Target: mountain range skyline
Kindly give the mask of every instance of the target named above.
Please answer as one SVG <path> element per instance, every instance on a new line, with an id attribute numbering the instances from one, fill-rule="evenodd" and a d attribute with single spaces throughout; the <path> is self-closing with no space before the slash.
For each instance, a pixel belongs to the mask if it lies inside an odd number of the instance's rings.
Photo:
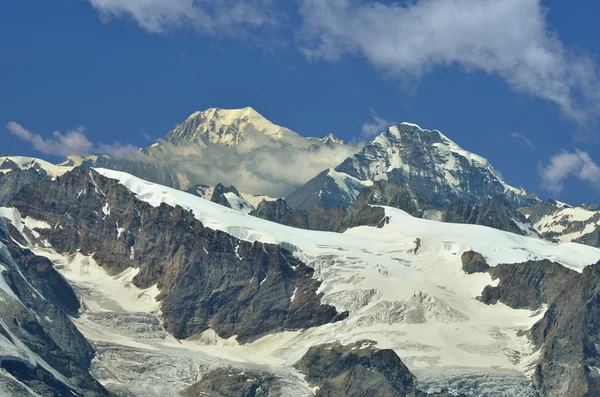
<path id="1" fill-rule="evenodd" d="M 5 95 L 0 100 L 0 124 L 5 125 L 13 121 L 49 140 L 56 131 L 84 131 L 93 148 L 103 144 L 114 150 L 117 143 L 135 148 L 148 146 L 193 112 L 211 107 L 232 108 L 253 107 L 270 120 L 304 136 L 324 136 L 329 132 L 346 141 L 367 139 L 393 123 L 405 121 L 442 131 L 469 151 L 485 156 L 511 185 L 571 203 L 597 200 L 598 171 L 597 98 L 597 60 L 600 44 L 592 38 L 600 33 L 592 17 L 599 6 L 590 0 L 571 6 L 559 1 L 422 1 L 411 3 L 348 1 L 303 1 L 283 5 L 268 1 L 234 1 L 235 7 L 246 7 L 246 16 L 265 16 L 232 20 L 217 18 L 225 9 L 193 3 L 190 10 L 183 0 L 161 3 L 122 0 L 48 3 L 41 0 L 29 0 L 0 7 L 1 44 L 13 60 L 0 65 Z M 39 156 L 38 152 L 5 130 L 2 152 Z M 418 45 L 422 32 L 430 32 L 447 46 Z M 216 22 L 212 29 L 198 21 L 201 15 L 210 15 Z M 388 17 L 398 18 L 403 24 L 388 24 Z M 336 15 L 343 15 L 349 23 L 340 25 Z M 523 34 L 505 35 L 506 28 Z M 453 12 L 465 18 L 445 18 Z"/>

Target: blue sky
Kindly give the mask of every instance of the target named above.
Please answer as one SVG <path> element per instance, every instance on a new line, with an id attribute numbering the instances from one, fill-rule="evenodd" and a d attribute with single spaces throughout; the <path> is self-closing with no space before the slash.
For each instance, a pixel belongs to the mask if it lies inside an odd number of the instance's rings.
<path id="1" fill-rule="evenodd" d="M 600 53 L 600 27 L 595 20 L 600 4 L 592 0 L 569 2 L 554 0 L 422 0 L 399 3 L 356 0 L 295 0 L 283 3 L 270 0 L 233 0 L 229 2 L 178 0 L 159 2 L 147 0 L 21 0 L 0 3 L 0 47 L 4 56 L 0 66 L 0 123 L 14 122 L 45 138 L 84 126 L 87 139 L 94 144 L 146 146 L 194 111 L 214 107 L 232 108 L 251 106 L 272 121 L 306 136 L 322 136 L 330 132 L 346 140 L 364 139 L 364 123 L 376 124 L 374 113 L 384 123 L 410 121 L 429 129 L 438 129 L 466 149 L 484 156 L 502 173 L 508 183 L 572 203 L 598 200 L 600 184 L 598 117 L 600 113 L 600 81 L 597 69 Z M 61 157 L 35 151 L 32 145 L 3 128 L 0 152 L 41 157 L 55 161 Z"/>

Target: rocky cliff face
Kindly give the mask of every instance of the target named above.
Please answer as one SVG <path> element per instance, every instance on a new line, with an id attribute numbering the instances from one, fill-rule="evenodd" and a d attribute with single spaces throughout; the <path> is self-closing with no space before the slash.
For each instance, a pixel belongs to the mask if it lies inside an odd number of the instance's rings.
<path id="1" fill-rule="evenodd" d="M 305 375 L 307 382 L 318 387 L 315 397 L 404 397 L 451 396 L 446 393 L 428 394 L 418 391 L 416 385 L 416 379 L 393 350 L 387 349 L 381 350 L 375 347 L 375 342 L 364 340 L 348 345 L 337 343 L 315 346 L 309 349 L 305 356 L 294 366 Z"/>
<path id="2" fill-rule="evenodd" d="M 316 292 L 321 282 L 312 278 L 313 270 L 296 259 L 288 252 L 278 246 L 242 241 L 222 232 L 206 228 L 188 211 L 163 205 L 156 208 L 136 199 L 134 194 L 116 181 L 108 179 L 89 169 L 77 168 L 52 182 L 43 182 L 25 187 L 9 204 L 25 215 L 55 226 L 38 231 L 58 252 L 91 255 L 110 274 L 117 274 L 129 268 L 138 268 L 139 272 L 133 281 L 137 287 L 146 288 L 156 285 L 161 292 L 159 296 L 166 329 L 178 338 L 185 338 L 211 328 L 223 337 L 238 336 L 239 341 L 247 341 L 274 331 L 307 328 L 343 318 L 333 307 L 320 304 L 320 297 Z"/>
<path id="3" fill-rule="evenodd" d="M 89 373 L 90 364 L 94 354 L 92 347 L 71 322 L 67 315 L 77 315 L 79 307 L 79 300 L 70 286 L 54 269 L 52 265 L 46 258 L 38 257 L 16 243 L 26 239 L 14 228 L 10 228 L 0 217 L 0 264 L 2 271 L 0 278 L 0 376 L 0 393 L 4 396 L 90 396 L 95 397 L 108 396 L 107 392 Z"/>
<path id="4" fill-rule="evenodd" d="M 215 186 L 210 200 L 223 206 L 247 213 L 255 209 L 242 197 L 242 196 L 238 190 L 233 186 L 226 187 L 220 183 Z"/>
<path id="5" fill-rule="evenodd" d="M 513 208 L 507 201 L 500 199 L 487 198 L 478 204 L 472 205 L 462 200 L 454 203 L 445 211 L 442 217 L 442 222 L 474 224 L 486 226 L 518 234 L 529 236 L 538 236 L 536 231 L 525 216 Z"/>
<path id="6" fill-rule="evenodd" d="M 534 384 L 542 396 L 559 397 L 600 396 L 600 353 L 597 348 L 600 344 L 599 330 L 600 326 L 600 263 L 587 267 L 581 274 L 550 261 L 530 261 L 525 263 L 515 264 L 504 264 L 488 269 L 493 278 L 499 280 L 496 287 L 486 286 L 480 298 L 484 303 L 493 304 L 499 301 L 513 308 L 540 309 L 544 304 L 549 306 L 541 320 L 536 323 L 529 332 L 530 337 L 540 350 L 540 357 L 533 375 Z"/>
<path id="7" fill-rule="evenodd" d="M 25 186 L 29 184 L 38 182 L 49 178 L 47 174 L 44 170 L 29 169 L 23 170 L 16 168 L 5 174 L 0 173 L 0 206 L 4 206 L 7 202 Z"/>
<path id="8" fill-rule="evenodd" d="M 542 395 L 552 397 L 562 396 L 567 397 L 600 395 L 600 354 L 598 350 L 600 343 L 600 274 L 600 262 L 584 269 L 583 273 L 574 275 L 566 284 L 562 293 L 550 304 L 544 317 L 532 328 L 531 335 L 533 341 L 541 347 L 541 357 L 533 378 Z"/>
<path id="9" fill-rule="evenodd" d="M 525 191 L 509 187 L 484 158 L 464 150 L 438 131 L 425 130 L 413 124 L 405 123 L 389 128 L 367 145 L 358 153 L 348 158 L 333 170 L 319 176 L 288 196 L 288 202 L 295 209 L 311 206 L 317 202 L 326 207 L 336 205 L 347 206 L 351 204 L 360 192 L 374 181 L 385 180 L 408 184 L 438 208 L 445 208 L 459 200 L 463 200 L 470 204 L 476 204 L 488 197 L 505 199 L 515 206 L 521 206 L 529 201 Z"/>
<path id="10" fill-rule="evenodd" d="M 493 287 L 488 285 L 482 293 L 480 300 L 487 304 L 493 304 L 501 302 L 515 309 L 524 309 L 537 310 L 541 308 L 543 304 L 550 304 L 564 293 L 567 284 L 577 276 L 576 272 L 554 262 L 545 260 L 541 261 L 531 261 L 515 264 L 503 264 L 487 269 L 494 280 L 498 280 L 497 286 Z"/>

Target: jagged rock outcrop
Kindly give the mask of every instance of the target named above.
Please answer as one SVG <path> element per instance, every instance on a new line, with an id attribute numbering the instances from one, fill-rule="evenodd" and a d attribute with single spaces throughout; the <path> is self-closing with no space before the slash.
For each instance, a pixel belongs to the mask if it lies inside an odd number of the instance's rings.
<path id="1" fill-rule="evenodd" d="M 414 396 L 416 392 L 416 379 L 393 350 L 378 350 L 371 341 L 361 341 L 353 344 L 344 346 L 338 343 L 310 347 L 306 355 L 294 366 L 306 376 L 306 380 L 312 385 L 319 386 L 316 397 L 349 397 L 370 396 L 375 397 Z"/>
<path id="2" fill-rule="evenodd" d="M 600 262 L 584 269 L 583 273 L 572 276 L 565 285 L 564 290 L 549 306 L 543 318 L 533 326 L 530 334 L 532 339 L 541 349 L 541 357 L 532 377 L 541 395 L 549 397 L 590 397 L 600 395 L 600 354 L 598 348 L 600 344 L 600 278 Z"/>
<path id="3" fill-rule="evenodd" d="M 537 235 L 537 233 L 526 217 L 522 214 L 514 209 L 507 201 L 500 199 L 487 198 L 480 203 L 475 205 L 470 204 L 465 201 L 461 200 L 454 203 L 444 211 L 442 218 L 442 222 L 474 224 L 486 226 L 522 235 Z"/>
<path id="4" fill-rule="evenodd" d="M 499 279 L 497 286 L 486 286 L 479 300 L 487 304 L 494 304 L 499 301 L 515 309 L 524 309 L 537 310 L 544 304 L 549 304 L 562 295 L 567 285 L 572 279 L 577 277 L 578 273 L 563 266 L 558 263 L 547 260 L 540 261 L 529 261 L 524 263 L 502 264 L 489 268 L 489 272 L 493 280 Z"/>
<path id="5" fill-rule="evenodd" d="M 249 212 L 254 209 L 242 196 L 237 189 L 233 186 L 226 187 L 220 183 L 215 186 L 210 201 L 217 203 L 226 207 L 245 212 Z"/>
<path id="6" fill-rule="evenodd" d="M 287 204 L 286 200 L 280 199 L 270 202 L 263 201 L 251 215 L 290 226 L 312 230 L 342 232 L 352 227 L 363 226 L 372 226 L 383 227 L 387 221 L 384 210 L 379 205 L 395 207 L 403 210 L 414 216 L 421 217 L 431 207 L 427 201 L 407 185 L 384 181 L 377 181 L 370 187 L 361 191 L 353 204 L 346 208 L 342 207 L 324 207 L 318 204 L 313 205 L 309 210 L 294 210 Z"/>
<path id="7" fill-rule="evenodd" d="M 0 173 L 0 206 L 4 206 L 7 202 L 25 186 L 29 184 L 38 182 L 49 178 L 46 172 L 42 169 L 35 169 L 31 168 L 26 170 L 22 170 L 13 162 L 8 159 L 6 159 L 2 166 L 6 166 L 7 161 L 15 165 L 16 168 L 8 168 L 13 170 L 5 174 Z"/>
<path id="8" fill-rule="evenodd" d="M 222 368 L 213 371 L 203 377 L 201 381 L 187 389 L 183 395 L 189 397 L 205 396 L 214 397 L 268 397 L 278 381 L 274 375 L 263 373 L 257 373 L 249 371 L 242 371 L 238 369 L 228 368 Z"/>
<path id="9" fill-rule="evenodd" d="M 262 200 L 254 211 L 249 214 L 259 218 L 286 225 L 298 228 L 309 229 L 308 219 L 308 215 L 306 211 L 295 211 L 290 208 L 284 199 L 278 199 L 274 201 L 270 201 Z"/>
<path id="10" fill-rule="evenodd" d="M 373 341 L 364 340 L 348 345 L 343 345 L 339 343 L 326 344 L 311 347 L 301 360 L 296 363 L 295 367 L 305 375 L 305 379 L 312 385 L 318 387 L 315 397 L 404 397 L 451 396 L 444 392 L 437 394 L 428 394 L 418 391 L 416 385 L 416 379 L 393 350 L 389 349 L 377 349 Z"/>
<path id="11" fill-rule="evenodd" d="M 490 268 L 485 259 L 481 254 L 473 251 L 466 251 L 461 255 L 462 267 L 463 271 L 468 274 L 479 273 L 487 272 Z"/>
<path id="12" fill-rule="evenodd" d="M 108 396 L 108 392 L 90 375 L 89 370 L 94 353 L 91 346 L 70 321 L 66 314 L 76 315 L 79 308 L 79 301 L 71 287 L 56 271 L 46 258 L 37 257 L 28 250 L 20 247 L 12 238 L 22 240 L 24 236 L 16 236 L 17 231 L 13 229 L 10 233 L 4 220 L 0 219 L 0 264 L 2 268 L 0 292 L 0 366 L 4 372 L 0 376 L 0 391 L 2 395 L 13 396 L 31 395 L 27 388 L 41 396 L 86 396 L 95 397 Z"/>
<path id="13" fill-rule="evenodd" d="M 363 226 L 368 226 L 383 227 L 386 223 L 385 211 L 379 207 L 373 207 L 368 205 L 345 208 L 340 207 L 326 208 L 316 205 L 311 210 L 307 211 L 299 210 L 293 211 L 282 198 L 275 201 L 263 201 L 258 205 L 257 209 L 249 213 L 251 215 L 274 222 L 284 224 L 289 226 L 311 230 L 323 231 L 342 232 L 352 227 Z"/>
<path id="14" fill-rule="evenodd" d="M 161 308 L 166 329 L 178 338 L 185 338 L 212 328 L 222 337 L 237 335 L 239 340 L 244 342 L 275 331 L 308 328 L 344 318 L 346 314 L 340 314 L 331 306 L 320 304 L 320 295 L 316 293 L 321 282 L 312 278 L 314 270 L 308 267 L 279 246 L 239 240 L 223 232 L 205 228 L 190 211 L 164 204 L 154 207 L 137 199 L 134 194 L 117 181 L 106 178 L 91 170 L 80 167 L 52 181 L 27 186 L 9 203 L 23 215 L 49 223 L 53 228 L 37 230 L 58 252 L 91 255 L 109 274 L 116 275 L 129 268 L 140 268 L 133 282 L 136 286 L 143 289 L 156 285 L 160 291 Z"/>

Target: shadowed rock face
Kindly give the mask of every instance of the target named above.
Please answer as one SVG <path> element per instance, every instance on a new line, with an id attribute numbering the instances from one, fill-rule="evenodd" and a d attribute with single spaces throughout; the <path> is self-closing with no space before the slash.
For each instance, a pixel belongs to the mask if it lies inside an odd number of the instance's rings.
<path id="1" fill-rule="evenodd" d="M 48 177 L 45 171 L 40 169 L 40 170 L 35 169 L 21 170 L 15 164 L 16 169 L 6 174 L 0 173 L 0 206 L 3 206 L 26 185 L 48 179 Z M 8 162 L 13 163 L 13 162 L 7 159 L 4 164 Z"/>
<path id="2" fill-rule="evenodd" d="M 485 259 L 482 255 L 476 252 L 472 251 L 466 251 L 461 255 L 462 267 L 463 271 L 468 274 L 479 273 L 486 272 L 490 268 Z"/>
<path id="3" fill-rule="evenodd" d="M 445 222 L 473 224 L 491 227 L 497 229 L 523 235 L 536 234 L 528 219 L 522 214 L 518 212 L 506 201 L 499 199 L 492 199 L 488 198 L 478 204 L 472 205 L 462 200 L 454 203 L 445 211 L 441 221 Z M 527 226 L 527 232 L 518 226 L 517 222 L 523 225 Z"/>
<path id="4" fill-rule="evenodd" d="M 27 386 L 41 396 L 89 396 L 93 397 L 108 396 L 107 392 L 89 373 L 90 364 L 94 354 L 92 347 L 67 317 L 67 313 L 76 314 L 79 308 L 79 300 L 69 284 L 56 271 L 46 258 L 37 257 L 28 250 L 22 248 L 12 240 L 23 239 L 14 228 L 10 233 L 3 220 L 0 219 L 0 263 L 4 269 L 2 275 L 8 287 L 18 297 L 18 301 L 4 289 L 0 289 L 0 349 L 2 358 L 0 367 L 15 378 L 11 380 L 6 377 L 6 373 L 0 374 L 0 382 L 11 396 L 29 395 L 23 385 Z M 20 343 L 39 357 L 33 361 L 10 351 L 25 351 Z M 58 373 L 60 377 L 55 376 L 51 371 Z"/>
<path id="5" fill-rule="evenodd" d="M 578 273 L 559 264 L 548 260 L 532 261 L 516 264 L 503 264 L 487 269 L 494 280 L 499 279 L 497 287 L 486 286 L 479 300 L 487 304 L 493 304 L 501 302 L 515 309 L 524 309 L 537 310 L 544 304 L 550 304 L 557 298 L 564 294 L 566 286 L 572 279 L 577 277 Z"/>
<path id="6" fill-rule="evenodd" d="M 600 367 L 600 355 L 598 349 L 600 345 L 600 262 L 584 269 L 583 274 L 576 274 L 568 280 L 562 293 L 550 305 L 542 320 L 535 324 L 531 331 L 532 340 L 542 348 L 541 357 L 533 378 L 542 395 L 552 397 L 563 396 L 568 397 L 585 396 L 589 397 L 600 395 L 600 372 L 596 369 Z"/>
<path id="7" fill-rule="evenodd" d="M 277 381 L 274 375 L 263 373 L 256 373 L 248 371 L 241 371 L 238 369 L 217 369 L 204 376 L 200 382 L 187 389 L 184 395 L 188 397 L 195 397 L 199 396 L 212 397 L 269 397 L 271 390 L 275 391 Z"/>
<path id="8" fill-rule="evenodd" d="M 327 207 L 316 204 L 307 210 L 293 210 L 286 201 L 281 199 L 269 202 L 263 200 L 251 215 L 290 226 L 312 230 L 342 232 L 350 228 L 360 226 L 370 226 L 383 227 L 387 222 L 384 209 L 377 205 L 389 206 L 401 209 L 416 217 L 422 217 L 425 211 L 432 208 L 428 202 L 406 185 L 384 181 L 377 181 L 373 186 L 362 191 L 358 196 L 353 204 L 346 208 L 338 206 Z"/>
<path id="9" fill-rule="evenodd" d="M 251 215 L 274 222 L 293 227 L 311 230 L 324 231 L 342 232 L 352 227 L 363 226 L 368 226 L 383 227 L 387 221 L 384 210 L 379 207 L 373 207 L 366 205 L 359 208 L 354 206 L 346 209 L 341 207 L 326 208 L 316 205 L 310 210 L 306 211 L 301 210 L 293 211 L 282 198 L 275 201 L 263 201 L 258 205 L 257 209 L 249 213 Z"/>
<path id="10" fill-rule="evenodd" d="M 26 187 L 9 203 L 24 215 L 43 221 L 56 227 L 38 231 L 58 252 L 65 253 L 79 252 L 91 256 L 111 275 L 118 274 L 131 267 L 140 269 L 133 282 L 138 288 L 148 288 L 156 284 L 161 292 L 159 296 L 166 329 L 180 339 L 205 331 L 211 326 L 221 337 L 238 336 L 238 340 L 244 342 L 275 331 L 302 329 L 345 318 L 346 314 L 338 314 L 334 307 L 320 304 L 321 296 L 316 293 L 320 282 L 312 278 L 313 270 L 296 259 L 287 251 L 275 245 L 245 242 L 225 233 L 206 228 L 190 212 L 178 207 L 174 208 L 164 204 L 156 208 L 137 199 L 134 194 L 116 181 L 106 178 L 91 170 L 79 167 L 52 182 L 44 182 Z"/>
<path id="11" fill-rule="evenodd" d="M 231 206 L 229 202 L 225 196 L 226 193 L 232 193 L 239 197 L 241 197 L 240 193 L 236 188 L 232 186 L 226 187 L 220 183 L 215 186 L 214 190 L 210 200 L 213 202 L 220 204 L 226 207 L 231 208 Z"/>
<path id="12" fill-rule="evenodd" d="M 547 304 L 548 308 L 542 319 L 535 324 L 528 334 L 533 342 L 542 351 L 533 376 L 534 384 L 542 396 L 553 397 L 565 397 L 596 396 L 600 395 L 600 356 L 597 346 L 600 346 L 600 262 L 587 268 L 580 274 L 557 263 L 545 260 L 514 264 L 502 264 L 488 270 L 494 279 L 499 279 L 498 286 L 485 288 L 480 299 L 487 304 L 501 302 L 513 308 L 539 309 L 543 304 Z"/>
<path id="13" fill-rule="evenodd" d="M 404 397 L 451 396 L 444 392 L 437 394 L 427 394 L 416 390 L 416 379 L 393 350 L 389 349 L 381 350 L 374 347 L 375 342 L 365 340 L 344 346 L 339 343 L 328 344 L 311 347 L 302 359 L 294 366 L 305 375 L 305 379 L 312 385 L 319 387 L 315 397 Z"/>

